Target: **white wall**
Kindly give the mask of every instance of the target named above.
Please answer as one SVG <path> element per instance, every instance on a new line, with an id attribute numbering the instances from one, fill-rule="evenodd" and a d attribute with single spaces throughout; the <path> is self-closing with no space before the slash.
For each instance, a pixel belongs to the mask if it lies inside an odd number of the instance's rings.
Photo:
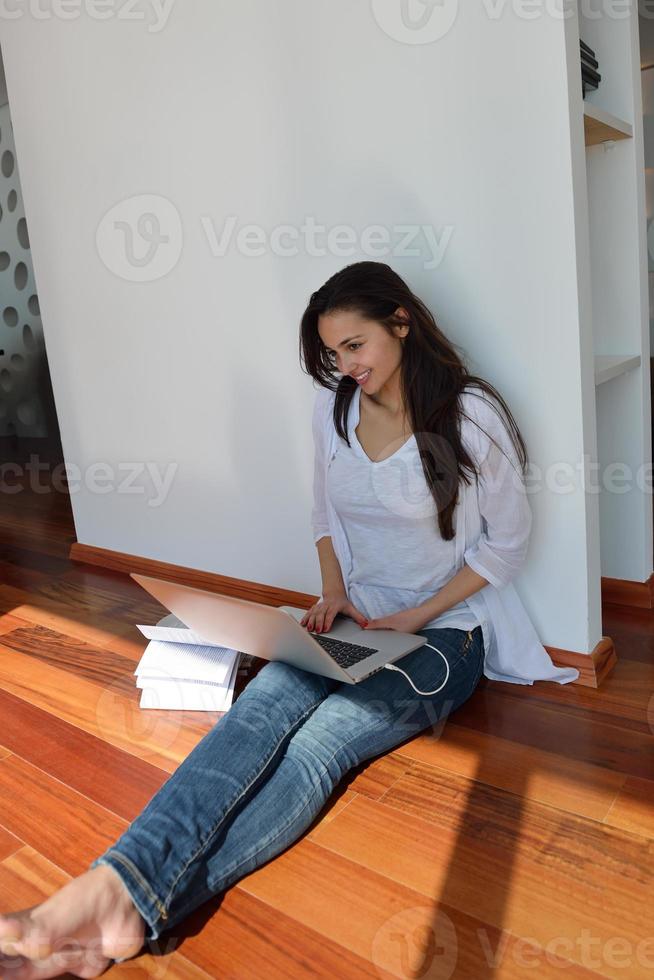
<path id="1" fill-rule="evenodd" d="M 298 368 L 298 324 L 309 294 L 340 267 L 370 254 L 309 256 L 301 242 L 298 256 L 211 254 L 201 219 L 210 217 L 219 235 L 228 216 L 272 230 L 279 223 L 300 227 L 309 215 L 322 225 L 385 226 L 397 247 L 396 225 L 432 225 L 438 237 L 450 225 L 452 233 L 441 265 L 425 269 L 428 252 L 412 257 L 382 254 L 428 303 L 445 332 L 468 351 L 470 368 L 498 386 L 514 411 L 533 461 L 543 469 L 556 460 L 580 460 L 583 447 L 577 281 L 564 24 L 556 17 L 518 18 L 509 5 L 494 19 L 482 4 L 463 4 L 450 31 L 430 44 L 403 44 L 380 29 L 370 4 L 347 0 L 274 2 L 197 0 L 173 7 L 164 29 L 149 32 L 147 21 L 34 19 L 27 14 L 3 25 L 5 67 L 48 353 L 66 460 L 85 471 L 95 461 L 177 463 L 173 484 L 161 507 L 147 506 L 156 491 L 143 477 L 148 494 L 76 492 L 72 498 L 78 541 L 282 587 L 319 593 L 319 568 L 310 530 L 313 384 Z M 589 625 L 586 512 L 583 493 L 561 494 L 544 488 L 530 496 L 535 517 L 528 565 L 516 583 L 546 644 L 585 651 L 600 639 L 595 609 Z M 106 212 L 125 198 L 148 194 L 165 196 L 180 215 L 183 243 L 179 260 L 167 274 L 151 282 L 129 281 L 107 269 L 96 248 L 96 230 Z"/>

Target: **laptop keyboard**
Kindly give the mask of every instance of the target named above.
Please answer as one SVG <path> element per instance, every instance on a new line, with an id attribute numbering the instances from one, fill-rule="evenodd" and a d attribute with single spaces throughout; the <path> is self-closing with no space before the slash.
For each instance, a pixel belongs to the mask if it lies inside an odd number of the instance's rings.
<path id="1" fill-rule="evenodd" d="M 340 666 L 346 668 L 378 652 L 378 649 L 351 643 L 333 638 L 312 633 L 313 637 Z"/>

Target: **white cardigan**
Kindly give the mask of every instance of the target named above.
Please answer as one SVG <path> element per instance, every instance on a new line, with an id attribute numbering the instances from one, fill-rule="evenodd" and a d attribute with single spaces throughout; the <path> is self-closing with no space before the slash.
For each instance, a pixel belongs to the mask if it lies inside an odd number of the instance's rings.
<path id="1" fill-rule="evenodd" d="M 490 583 L 466 599 L 482 627 L 485 651 L 484 674 L 489 679 L 529 685 L 536 680 L 550 680 L 564 684 L 579 678 L 578 669 L 555 667 L 541 642 L 512 582 L 526 555 L 532 517 L 513 444 L 503 422 L 486 394 L 469 388 L 460 395 L 460 405 L 473 421 L 461 416 L 461 437 L 480 472 L 479 485 L 460 480 L 460 497 L 453 516 L 456 533 L 456 571 L 467 564 Z M 314 543 L 327 534 L 331 537 L 348 595 L 352 561 L 346 533 L 326 491 L 328 467 L 342 443 L 333 423 L 335 393 L 321 386 L 316 393 L 312 423 L 315 448 L 312 521 Z M 512 466 L 486 433 L 490 433 L 512 460 Z"/>

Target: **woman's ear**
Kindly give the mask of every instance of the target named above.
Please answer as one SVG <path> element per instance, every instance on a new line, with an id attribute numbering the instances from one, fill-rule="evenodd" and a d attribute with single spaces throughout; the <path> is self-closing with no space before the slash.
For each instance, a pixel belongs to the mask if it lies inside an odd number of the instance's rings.
<path id="1" fill-rule="evenodd" d="M 404 309 L 406 308 L 399 306 L 395 312 L 395 317 L 403 321 L 402 325 L 395 324 L 394 329 L 397 339 L 405 340 L 409 331 L 410 317 L 409 313 Z"/>

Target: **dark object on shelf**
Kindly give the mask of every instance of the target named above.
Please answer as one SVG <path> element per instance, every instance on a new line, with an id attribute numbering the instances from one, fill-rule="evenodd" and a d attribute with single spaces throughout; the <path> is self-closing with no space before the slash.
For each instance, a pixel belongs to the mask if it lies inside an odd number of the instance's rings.
<path id="1" fill-rule="evenodd" d="M 601 74 L 597 70 L 599 67 L 599 62 L 595 57 L 595 53 L 584 41 L 580 39 L 580 56 L 583 98 L 585 98 L 587 91 L 592 91 L 597 89 L 601 80 Z"/>
<path id="2" fill-rule="evenodd" d="M 599 63 L 597 59 L 593 58 L 587 54 L 583 51 L 581 51 L 581 63 L 589 66 L 596 69 L 599 68 Z"/>
<path id="3" fill-rule="evenodd" d="M 587 82 L 586 80 L 582 78 L 582 98 L 586 98 L 587 91 L 592 91 L 597 89 L 598 87 L 596 84 Z"/>

